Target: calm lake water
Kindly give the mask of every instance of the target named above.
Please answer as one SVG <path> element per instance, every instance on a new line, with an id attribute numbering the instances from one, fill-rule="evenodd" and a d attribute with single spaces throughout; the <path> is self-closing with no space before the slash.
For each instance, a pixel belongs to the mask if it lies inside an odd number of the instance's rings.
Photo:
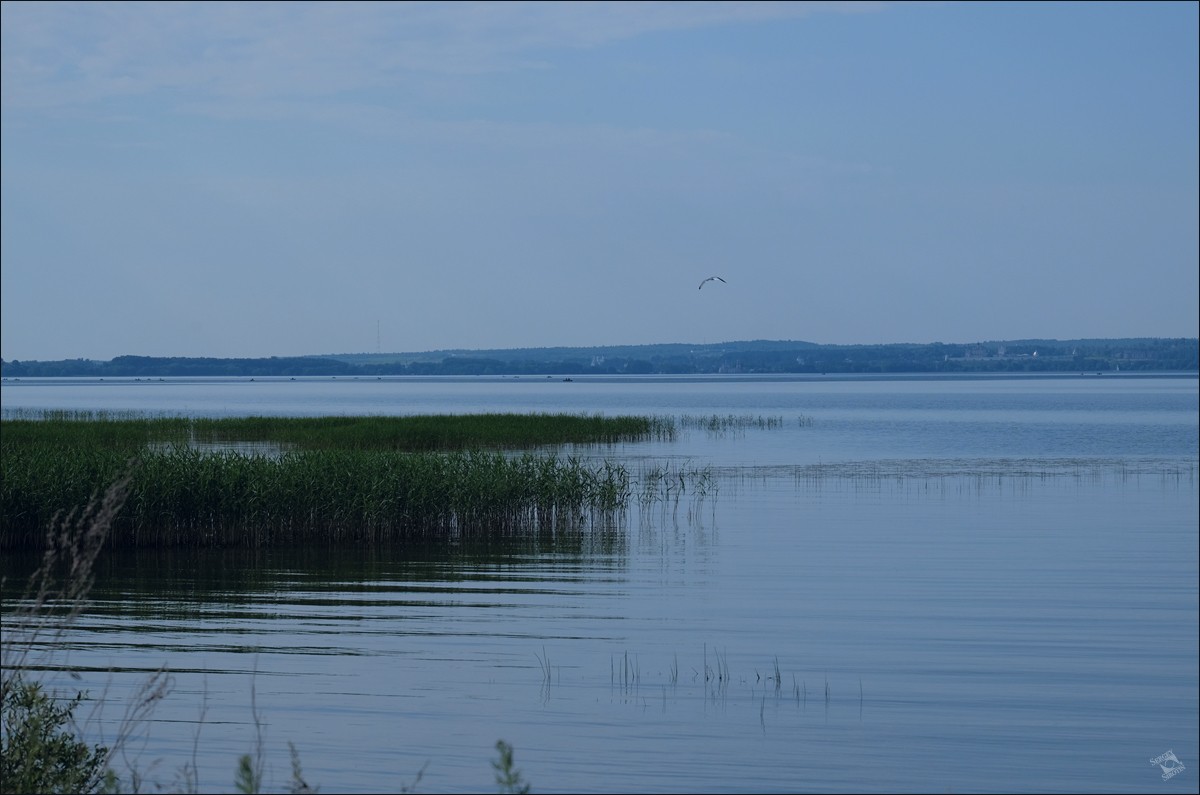
<path id="1" fill-rule="evenodd" d="M 422 792 L 494 791 L 495 741 L 510 742 L 523 777 L 539 792 L 1195 792 L 1200 768 L 1198 660 L 1198 378 L 1093 376 L 1025 378 L 561 378 L 7 380 L 0 389 L 4 414 L 53 409 L 217 416 L 510 412 L 559 412 L 740 418 L 722 431 L 690 424 L 677 440 L 562 451 L 625 462 L 636 475 L 646 464 L 712 469 L 714 487 L 632 507 L 622 526 L 486 547 L 324 551 L 105 554 L 90 610 L 45 660 L 49 682 L 107 697 L 86 729 L 110 737 L 137 685 L 165 664 L 175 685 L 127 756 L 147 779 L 170 788 L 181 765 L 196 761 L 200 791 L 232 791 L 237 756 L 253 750 L 257 708 L 267 756 L 267 789 L 286 790 L 293 742 L 308 781 L 326 792 L 390 792 L 414 784 Z M 1170 750 L 1183 768 L 1169 778 L 1154 760 Z M 6 555 L 3 572 L 20 573 L 28 561 Z M 10 576 L 4 609 L 14 605 Z"/>

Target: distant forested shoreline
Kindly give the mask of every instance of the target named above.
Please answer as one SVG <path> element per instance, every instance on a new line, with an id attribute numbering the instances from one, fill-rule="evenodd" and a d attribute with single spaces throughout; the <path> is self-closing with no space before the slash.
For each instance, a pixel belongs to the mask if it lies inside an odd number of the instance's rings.
<path id="1" fill-rule="evenodd" d="M 5 378 L 52 377 L 307 376 L 495 375 L 748 374 L 1070 372 L 1194 372 L 1200 370 L 1200 345 L 1196 338 L 1132 338 L 1128 339 L 1022 340 L 951 344 L 828 345 L 794 341 L 750 341 L 700 345 L 663 344 L 577 348 L 534 348 L 479 350 L 447 350 L 416 353 L 335 354 L 292 357 L 234 358 L 119 356 L 111 360 L 0 361 L 0 374 Z"/>

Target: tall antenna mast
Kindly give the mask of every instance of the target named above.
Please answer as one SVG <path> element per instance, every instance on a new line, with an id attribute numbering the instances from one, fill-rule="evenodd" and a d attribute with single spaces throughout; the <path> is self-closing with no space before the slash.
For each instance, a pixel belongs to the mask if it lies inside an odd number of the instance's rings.
<path id="1" fill-rule="evenodd" d="M 377 318 L 377 353 L 381 353 L 381 347 L 380 326 L 380 322 Z"/>

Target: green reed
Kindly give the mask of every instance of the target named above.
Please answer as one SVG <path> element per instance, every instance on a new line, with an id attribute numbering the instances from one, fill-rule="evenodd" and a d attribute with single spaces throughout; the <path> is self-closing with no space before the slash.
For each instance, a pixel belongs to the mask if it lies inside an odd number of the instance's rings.
<path id="1" fill-rule="evenodd" d="M 719 434 L 750 429 L 764 430 L 769 429 L 778 429 L 784 427 L 784 418 L 779 416 L 719 415 L 684 415 L 679 418 L 679 424 L 684 428 L 698 428 L 715 434 Z M 811 418 L 800 416 L 799 421 L 801 428 L 812 424 Z"/>
<path id="2" fill-rule="evenodd" d="M 717 481 L 715 472 L 711 466 L 695 466 L 688 463 L 678 464 L 669 462 L 665 464 L 649 464 L 641 466 L 633 483 L 640 506 L 645 509 L 657 504 L 665 506 L 672 505 L 677 506 L 683 497 L 690 494 L 691 498 L 698 502 L 717 492 Z"/>
<path id="3" fill-rule="evenodd" d="M 149 443 L 172 444 L 268 443 L 295 449 L 442 451 L 476 448 L 519 449 L 562 444 L 598 444 L 673 438 L 677 430 L 673 419 L 660 417 L 533 413 L 529 414 L 499 413 L 452 415 L 288 417 L 259 416 L 220 418 L 144 417 L 99 413 L 54 411 L 1 421 L 4 445 L 96 445 L 134 449 Z"/>
<path id="4" fill-rule="evenodd" d="M 0 421 L 0 443 L 6 451 L 11 448 L 119 449 L 133 452 L 149 444 L 185 444 L 190 436 L 190 420 L 183 418 L 157 417 L 138 417 L 126 414 L 112 415 L 105 413 L 52 411 L 35 416 Z"/>
<path id="5" fill-rule="evenodd" d="M 531 455 L 507 456 L 499 452 L 401 453 L 382 451 L 304 451 L 273 457 L 175 448 L 163 451 L 145 451 L 132 458 L 120 450 L 4 450 L 4 478 L 0 490 L 0 547 L 30 549 L 40 544 L 41 530 L 54 515 L 86 500 L 132 467 L 133 483 L 128 500 L 113 524 L 110 543 L 118 546 L 159 547 L 182 546 L 254 547 L 299 544 L 377 543 L 435 537 L 577 528 L 620 512 L 629 493 L 628 474 L 612 464 L 594 466 L 572 459 Z"/>
<path id="6" fill-rule="evenodd" d="M 647 417 L 557 414 L 498 414 L 438 415 L 297 418 L 251 417 L 193 421 L 193 431 L 198 441 L 263 441 L 309 449 L 344 449 L 438 451 L 481 447 L 492 448 L 524 448 L 544 445 L 610 443 L 672 436 L 675 428 L 669 420 Z"/>
<path id="7" fill-rule="evenodd" d="M 133 484 L 128 500 L 114 521 L 110 544 L 141 547 L 263 547 L 277 545 L 364 544 L 580 529 L 589 524 L 608 523 L 626 507 L 632 493 L 630 474 L 620 465 L 503 449 L 571 442 L 603 442 L 674 432 L 668 420 L 558 415 L 445 417 L 192 420 L 183 418 L 103 419 L 89 416 L 2 421 L 0 432 L 0 548 L 37 548 L 42 542 L 42 530 L 60 511 L 67 511 L 131 471 Z M 278 455 L 258 455 L 195 446 L 222 441 L 278 443 Z"/>

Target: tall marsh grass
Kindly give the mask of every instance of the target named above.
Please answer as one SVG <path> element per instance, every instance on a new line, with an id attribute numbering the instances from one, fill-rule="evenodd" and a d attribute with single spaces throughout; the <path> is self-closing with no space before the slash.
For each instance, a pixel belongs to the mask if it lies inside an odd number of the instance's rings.
<path id="1" fill-rule="evenodd" d="M 717 415 L 684 415 L 679 418 L 679 425 L 683 428 L 698 428 L 714 434 L 724 434 L 732 432 L 742 432 L 748 429 L 766 430 L 771 429 L 779 429 L 785 427 L 785 420 L 782 416 Z M 797 417 L 798 427 L 811 427 L 814 421 L 812 417 L 801 415 Z"/>
<path id="2" fill-rule="evenodd" d="M 281 417 L 258 416 L 221 418 L 143 417 L 127 414 L 53 411 L 0 421 L 4 445 L 35 445 L 98 446 L 135 450 L 153 442 L 161 445 L 270 443 L 287 449 L 314 450 L 446 451 L 472 449 L 524 449 L 557 444 L 595 444 L 674 438 L 677 426 L 671 418 L 574 414 L 530 414 L 496 413 L 456 415 Z"/>
<path id="3" fill-rule="evenodd" d="M 209 453 L 182 448 L 131 456 L 120 450 L 5 449 L 0 499 L 0 548 L 35 548 L 43 543 L 42 529 L 54 515 L 133 469 L 129 498 L 113 522 L 110 543 L 116 546 L 145 547 L 182 546 L 260 547 L 281 544 L 372 543 L 477 532 L 512 532 L 519 528 L 542 530 L 570 528 L 608 517 L 622 509 L 630 494 L 629 475 L 622 467 L 526 454 L 515 458 L 495 452 L 403 453 L 333 450 L 284 454 L 277 459 L 231 452 Z"/>
<path id="4" fill-rule="evenodd" d="M 523 452 L 519 448 L 565 442 L 606 442 L 669 435 L 674 427 L 669 420 L 561 415 L 494 415 L 429 417 L 188 419 L 182 418 L 115 419 L 56 414 L 40 420 L 6 420 L 1 423 L 0 548 L 38 548 L 43 542 L 43 530 L 57 513 L 86 502 L 96 492 L 132 471 L 130 494 L 112 524 L 109 544 L 128 547 L 262 547 L 278 545 L 374 544 L 421 539 L 575 530 L 592 523 L 610 522 L 624 510 L 634 492 L 629 472 L 620 465 Z M 271 456 L 194 446 L 222 441 L 285 444 L 289 450 Z"/>

